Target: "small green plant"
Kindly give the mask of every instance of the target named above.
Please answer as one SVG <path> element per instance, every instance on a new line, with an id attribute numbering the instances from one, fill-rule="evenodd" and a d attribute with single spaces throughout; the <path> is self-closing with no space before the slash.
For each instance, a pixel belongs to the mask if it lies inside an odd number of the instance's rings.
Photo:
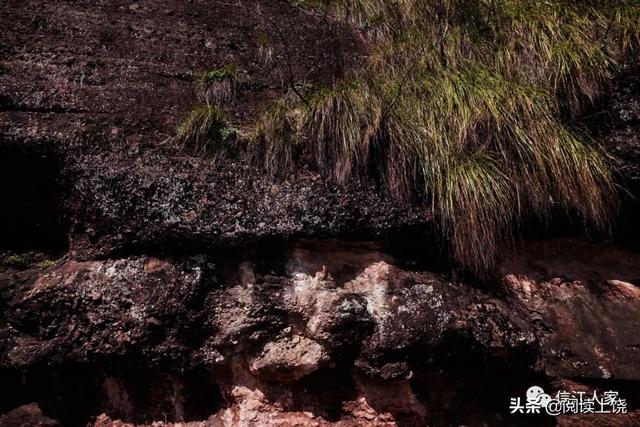
<path id="1" fill-rule="evenodd" d="M 50 258 L 50 255 L 34 251 L 22 253 L 13 253 L 11 252 L 0 255 L 0 270 L 5 269 L 25 270 L 28 269 L 40 269 L 42 270 L 50 268 L 60 263 L 63 258 L 54 259 Z"/>
<path id="2" fill-rule="evenodd" d="M 200 155 L 215 153 L 226 143 L 236 139 L 239 131 L 230 125 L 224 112 L 221 108 L 215 105 L 199 105 L 194 108 L 183 120 L 178 128 L 177 135 L 177 139 L 184 150 Z"/>
<path id="3" fill-rule="evenodd" d="M 257 145 L 254 156 L 264 163 L 265 168 L 271 175 L 282 176 L 293 170 L 295 150 L 298 145 L 306 118 L 306 111 L 301 108 L 294 108 L 295 101 L 290 97 L 274 101 L 262 114 L 256 126 L 253 138 Z"/>
<path id="4" fill-rule="evenodd" d="M 35 263 L 36 268 L 41 269 L 47 269 L 52 267 L 56 265 L 61 261 L 59 260 L 54 260 L 46 259 L 42 261 L 41 261 L 36 264 Z"/>
<path id="5" fill-rule="evenodd" d="M 237 88 L 237 71 L 235 65 L 227 65 L 227 66 L 202 72 L 196 82 L 197 94 L 202 103 L 196 106 L 187 114 L 178 127 L 176 140 L 183 150 L 199 155 L 218 154 L 230 142 L 236 141 L 240 136 L 239 130 L 230 124 L 224 111 L 220 104 L 232 101 L 236 94 Z"/>
<path id="6" fill-rule="evenodd" d="M 3 264 L 10 268 L 21 269 L 26 269 L 33 263 L 29 256 L 13 254 L 8 256 L 3 260 Z"/>
<path id="7" fill-rule="evenodd" d="M 270 65 L 273 61 L 274 57 L 274 53 L 272 45 L 268 35 L 263 31 L 259 31 L 257 37 L 258 53 L 262 61 L 265 65 Z"/>
<path id="8" fill-rule="evenodd" d="M 236 75 L 237 69 L 235 65 L 231 64 L 220 68 L 209 70 L 204 71 L 200 76 L 198 80 L 198 84 L 204 84 L 208 83 L 212 81 L 217 81 L 234 79 Z"/>
<path id="9" fill-rule="evenodd" d="M 199 99 L 208 105 L 213 104 L 221 104 L 233 101 L 236 95 L 237 89 L 237 71 L 235 65 L 227 65 L 227 66 L 211 70 L 207 70 L 201 73 L 196 83 Z"/>

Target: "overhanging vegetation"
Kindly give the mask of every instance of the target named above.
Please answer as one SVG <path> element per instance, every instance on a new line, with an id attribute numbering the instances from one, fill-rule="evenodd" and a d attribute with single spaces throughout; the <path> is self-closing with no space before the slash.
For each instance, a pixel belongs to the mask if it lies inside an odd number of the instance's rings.
<path id="1" fill-rule="evenodd" d="M 499 246 L 513 237 L 524 217 L 535 217 L 545 222 L 553 213 L 562 212 L 581 221 L 587 228 L 606 231 L 615 205 L 615 190 L 606 154 L 581 131 L 569 123 L 595 100 L 624 54 L 636 46 L 640 38 L 640 3 L 636 1 L 408 0 L 390 1 L 380 0 L 297 1 L 301 7 L 319 8 L 360 28 L 372 44 L 366 65 L 351 72 L 333 85 L 301 93 L 292 90 L 265 111 L 255 130 L 255 150 L 262 153 L 265 167 L 274 175 L 285 174 L 296 168 L 296 152 L 337 183 L 373 177 L 391 197 L 431 205 L 441 235 L 458 263 L 476 272 L 486 271 L 495 261 Z"/>

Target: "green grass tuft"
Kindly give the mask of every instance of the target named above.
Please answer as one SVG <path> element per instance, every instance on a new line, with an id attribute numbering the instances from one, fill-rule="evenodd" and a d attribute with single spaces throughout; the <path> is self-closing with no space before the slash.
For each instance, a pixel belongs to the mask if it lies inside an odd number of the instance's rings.
<path id="1" fill-rule="evenodd" d="M 306 118 L 306 112 L 301 108 L 296 108 L 294 101 L 290 98 L 285 98 L 275 102 L 265 110 L 257 123 L 253 138 L 258 146 L 253 152 L 255 158 L 260 158 L 259 162 L 263 163 L 266 170 L 273 176 L 283 177 L 294 169 L 294 159 L 296 150 Z"/>
<path id="2" fill-rule="evenodd" d="M 235 128 L 230 125 L 224 112 L 221 108 L 215 105 L 199 105 L 194 108 L 183 120 L 178 128 L 177 135 L 177 139 L 182 148 L 187 151 L 200 155 L 212 154 L 218 152 L 224 144 L 237 138 L 238 132 Z"/>
<path id="3" fill-rule="evenodd" d="M 308 149 L 314 156 L 317 165 L 324 171 L 334 177 L 337 182 L 342 183 L 365 174 L 370 151 L 375 138 L 378 133 L 382 112 L 382 107 L 380 102 L 368 89 L 365 83 L 358 81 L 350 81 L 329 89 L 322 89 L 311 98 L 306 116 L 306 134 L 308 142 Z"/>
<path id="4" fill-rule="evenodd" d="M 211 70 L 207 70 L 201 73 L 196 82 L 197 89 L 200 100 L 208 105 L 213 104 L 222 104 L 233 101 L 236 95 L 238 82 L 237 81 L 237 70 L 235 65 L 227 65 L 227 66 Z"/>
<path id="5" fill-rule="evenodd" d="M 50 254 L 34 251 L 19 253 L 8 252 L 0 253 L 0 271 L 11 270 L 18 270 L 37 269 L 44 270 L 55 266 L 62 262 L 63 258 L 52 258 Z"/>

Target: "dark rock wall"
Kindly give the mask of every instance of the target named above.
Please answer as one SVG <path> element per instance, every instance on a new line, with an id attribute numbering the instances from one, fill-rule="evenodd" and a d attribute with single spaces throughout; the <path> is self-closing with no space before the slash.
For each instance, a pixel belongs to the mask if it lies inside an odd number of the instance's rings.
<path id="1" fill-rule="evenodd" d="M 327 422 L 353 417 L 344 407 L 363 399 L 374 413 L 405 425 L 473 425 L 478 418 L 490 424 L 554 424 L 552 419 L 509 418 L 504 412 L 509 396 L 520 395 L 530 384 L 541 384 L 548 390 L 561 389 L 570 381 L 597 390 L 614 387 L 627 395 L 631 410 L 636 409 L 640 362 L 636 332 L 640 326 L 640 290 L 636 284 L 639 256 L 571 240 L 531 243 L 504 268 L 504 276 L 487 287 L 475 287 L 440 274 L 402 268 L 382 246 L 373 243 L 347 244 L 315 242 L 282 246 L 277 262 L 273 254 L 266 264 L 260 250 L 250 255 L 224 253 L 166 259 L 139 256 L 107 261 L 67 261 L 45 271 L 33 270 L 3 273 L 1 283 L 5 305 L 2 332 L 4 382 L 13 392 L 2 399 L 6 410 L 35 399 L 46 414 L 71 425 L 87 421 L 102 412 L 133 422 L 156 421 L 162 412 L 171 420 L 202 420 L 203 415 L 245 410 L 256 405 L 276 404 L 258 413 L 309 412 Z M 597 252 L 601 263 L 589 262 Z M 18 382 L 15 371 L 27 376 Z"/>
<path id="2" fill-rule="evenodd" d="M 638 95 L 640 91 L 640 62 L 637 58 L 623 66 L 621 74 L 615 82 L 610 95 L 606 101 L 606 111 L 609 115 L 609 126 L 603 126 L 606 134 L 606 147 L 615 158 L 615 162 L 623 185 L 626 192 L 623 197 L 622 222 L 619 233 L 619 239 L 633 248 L 640 248 L 640 200 L 638 196 L 640 192 L 640 99 Z"/>

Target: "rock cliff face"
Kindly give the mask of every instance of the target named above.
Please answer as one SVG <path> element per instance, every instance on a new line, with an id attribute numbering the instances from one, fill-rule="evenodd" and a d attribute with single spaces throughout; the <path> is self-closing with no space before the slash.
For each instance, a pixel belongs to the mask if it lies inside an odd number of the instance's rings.
<path id="1" fill-rule="evenodd" d="M 237 123 L 251 123 L 260 107 L 283 87 L 276 71 L 260 61 L 259 37 L 274 39 L 274 55 L 289 56 L 294 74 L 313 83 L 328 82 L 357 62 L 366 44 L 352 28 L 325 25 L 322 18 L 280 1 L 227 2 L 209 1 L 6 1 L 0 8 L 0 171 L 3 206 L 0 215 L 0 426 L 63 425 L 127 426 L 184 424 L 189 426 L 250 425 L 354 426 L 429 425 L 640 425 L 640 258 L 638 254 L 637 201 L 630 198 L 623 207 L 619 243 L 605 245 L 567 236 L 525 240 L 514 254 L 505 253 L 496 274 L 481 281 L 452 273 L 429 234 L 429 213 L 382 197 L 371 183 L 334 187 L 309 169 L 283 180 L 271 180 L 239 153 L 217 161 L 184 155 L 169 144 L 178 121 L 194 102 L 193 81 L 198 70 L 234 63 L 246 74 L 246 89 L 229 110 Z M 611 152 L 619 157 L 619 174 L 633 194 L 638 192 L 638 69 L 633 60 L 613 86 L 605 108 L 611 118 L 599 126 Z M 629 413 L 609 416 L 557 417 L 509 414 L 509 397 L 521 396 L 534 384 L 548 391 L 617 391 L 628 400 Z"/>
<path id="2" fill-rule="evenodd" d="M 217 253 L 164 259 L 142 256 L 100 261 L 64 261 L 50 269 L 3 273 L 4 327 L 2 332 L 4 403 L 9 408 L 33 398 L 44 413 L 69 424 L 84 422 L 103 412 L 114 418 L 140 423 L 153 420 L 203 420 L 212 415 L 211 423 L 269 424 L 266 419 L 282 419 L 282 423 L 323 424 L 340 421 L 344 424 L 473 425 L 479 418 L 490 424 L 540 423 L 539 419 L 508 418 L 503 409 L 510 396 L 520 395 L 529 382 L 554 390 L 578 383 L 587 388 L 618 388 L 636 400 L 640 361 L 636 331 L 640 324 L 640 291 L 635 284 L 639 256 L 571 240 L 528 243 L 521 254 L 503 267 L 502 277 L 483 288 L 419 268 L 411 267 L 379 243 L 310 242 L 256 249 L 250 254 Z"/>

